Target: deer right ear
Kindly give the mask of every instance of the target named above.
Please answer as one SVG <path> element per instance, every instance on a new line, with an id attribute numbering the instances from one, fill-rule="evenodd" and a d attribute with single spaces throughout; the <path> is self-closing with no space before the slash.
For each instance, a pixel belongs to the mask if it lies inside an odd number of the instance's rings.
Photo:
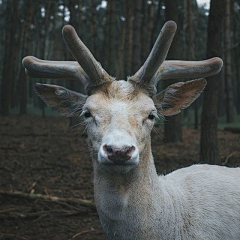
<path id="1" fill-rule="evenodd" d="M 68 117 L 79 116 L 81 112 L 83 106 L 87 98 L 87 96 L 67 89 L 63 87 L 55 85 L 44 84 L 36 83 L 35 87 L 36 91 L 41 98 L 45 102 L 53 108 L 56 108 L 61 115 L 68 116 Z"/>

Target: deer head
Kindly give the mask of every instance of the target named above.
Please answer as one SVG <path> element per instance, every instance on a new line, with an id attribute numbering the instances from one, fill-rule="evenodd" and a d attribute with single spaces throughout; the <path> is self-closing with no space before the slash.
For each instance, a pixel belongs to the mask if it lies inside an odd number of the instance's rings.
<path id="1" fill-rule="evenodd" d="M 67 46 L 77 61 L 50 61 L 40 60 L 31 56 L 23 58 L 23 65 L 26 69 L 26 74 L 30 77 L 53 78 L 68 78 L 80 80 L 85 87 L 86 95 L 75 92 L 59 86 L 36 83 L 36 90 L 40 97 L 53 108 L 57 108 L 60 114 L 67 116 L 83 116 L 87 126 L 89 139 L 96 165 L 109 171 L 126 172 L 138 166 L 142 160 L 142 156 L 146 149 L 147 144 L 150 142 L 150 133 L 153 127 L 155 119 L 160 115 L 167 116 L 174 115 L 190 105 L 200 94 L 206 85 L 206 80 L 200 79 L 184 82 L 180 82 L 172 85 L 160 93 L 156 94 L 156 86 L 159 81 L 163 79 L 182 78 L 192 78 L 207 77 L 216 74 L 221 70 L 222 62 L 221 58 L 213 58 L 209 60 L 201 61 L 167 61 L 165 60 L 177 27 L 175 22 L 169 21 L 163 27 L 149 56 L 141 68 L 132 76 L 126 80 L 116 80 L 107 73 L 96 60 L 91 53 L 78 37 L 73 27 L 68 25 L 63 28 L 63 36 Z"/>

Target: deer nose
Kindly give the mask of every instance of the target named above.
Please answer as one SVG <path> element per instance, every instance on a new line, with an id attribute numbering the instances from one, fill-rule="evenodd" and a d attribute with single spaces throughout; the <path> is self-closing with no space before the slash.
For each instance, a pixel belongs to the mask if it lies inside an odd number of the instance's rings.
<path id="1" fill-rule="evenodd" d="M 135 150 L 135 147 L 133 146 L 124 146 L 120 148 L 115 146 L 105 144 L 103 147 L 103 149 L 107 156 L 109 160 L 117 164 L 123 164 L 129 160 L 131 159 L 132 155 Z"/>

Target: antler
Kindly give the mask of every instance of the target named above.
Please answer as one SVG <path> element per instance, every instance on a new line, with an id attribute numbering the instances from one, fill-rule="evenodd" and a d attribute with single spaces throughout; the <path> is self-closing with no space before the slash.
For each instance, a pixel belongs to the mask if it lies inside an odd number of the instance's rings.
<path id="1" fill-rule="evenodd" d="M 32 56 L 25 57 L 23 60 L 23 65 L 26 69 L 25 70 L 26 74 L 30 77 L 40 78 L 67 78 L 76 79 L 80 80 L 83 84 L 89 88 L 99 85 L 105 82 L 113 81 L 114 80 L 101 66 L 96 60 L 88 49 L 78 37 L 76 32 L 72 26 L 68 25 L 63 28 L 63 36 L 66 44 L 71 52 L 78 62 L 72 61 L 51 61 L 41 60 L 36 58 Z"/>
<path id="2" fill-rule="evenodd" d="M 28 76 L 34 78 L 65 78 L 76 79 L 80 80 L 83 84 L 84 85 L 88 84 L 89 78 L 83 69 L 79 66 L 78 62 L 74 61 L 53 61 L 41 60 L 37 58 L 32 56 L 28 56 L 23 59 L 23 66 L 25 67 L 25 71 Z"/>
<path id="3" fill-rule="evenodd" d="M 165 61 L 169 49 L 177 28 L 175 21 L 168 21 L 163 27 L 147 59 L 143 65 L 132 77 L 128 78 L 129 81 L 145 89 L 149 92 L 149 95 L 154 95 L 156 92 L 156 86 L 159 80 L 163 79 L 184 78 L 204 78 L 216 74 L 221 70 L 223 63 L 220 58 L 214 58 L 203 61 Z M 67 24 L 63 29 L 63 36 L 67 46 L 77 61 L 49 61 L 41 60 L 31 56 L 25 57 L 23 60 L 23 65 L 26 69 L 26 74 L 31 77 L 58 78 L 68 78 L 80 80 L 89 90 L 93 87 L 104 83 L 114 81 L 114 80 L 101 66 L 96 60 L 88 49 L 79 38 L 74 28 Z"/>
<path id="4" fill-rule="evenodd" d="M 164 25 L 151 51 L 147 59 L 142 67 L 131 77 L 127 80 L 130 81 L 135 82 L 146 88 L 150 91 L 154 91 L 155 85 L 154 87 L 154 82 L 152 82 L 152 80 L 156 72 L 165 59 L 166 57 L 176 31 L 177 27 L 176 23 L 173 21 L 169 21 L 164 24 Z"/>
<path id="5" fill-rule="evenodd" d="M 72 54 L 78 62 L 83 68 L 91 80 L 90 83 L 93 85 L 98 85 L 108 81 L 113 81 L 113 78 L 109 76 L 106 72 L 96 60 L 88 49 L 79 38 L 75 30 L 72 26 L 68 25 L 65 25 L 62 31 L 65 42 L 69 49 Z"/>
<path id="6" fill-rule="evenodd" d="M 145 88 L 152 97 L 156 92 L 156 86 L 159 80 L 167 79 L 182 78 L 203 78 L 211 76 L 217 74 L 221 69 L 223 65 L 223 61 L 217 57 L 208 60 L 200 61 L 165 61 L 166 57 L 174 36 L 176 29 L 176 23 L 172 21 L 168 21 L 163 27 L 155 43 L 153 48 L 143 66 L 139 69 L 137 73 L 127 80 L 133 82 L 141 87 Z"/>
<path id="7" fill-rule="evenodd" d="M 197 78 L 208 77 L 216 74 L 219 73 L 223 65 L 223 62 L 221 58 L 215 57 L 210 59 L 201 61 L 179 61 L 181 60 L 173 61 L 164 61 L 162 65 L 159 68 L 154 78 L 155 78 L 155 83 L 156 83 L 160 80 L 168 79 L 183 78 Z"/>

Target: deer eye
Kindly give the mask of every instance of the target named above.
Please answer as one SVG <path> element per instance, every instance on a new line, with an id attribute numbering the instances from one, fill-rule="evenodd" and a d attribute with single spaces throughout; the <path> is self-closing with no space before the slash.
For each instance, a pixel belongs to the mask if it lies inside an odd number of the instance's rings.
<path id="1" fill-rule="evenodd" d="M 92 117 L 92 115 L 88 109 L 84 114 L 85 119 L 86 118 L 88 118 Z"/>
<path id="2" fill-rule="evenodd" d="M 153 112 L 151 112 L 148 117 L 148 119 L 152 120 L 156 117 L 155 116 Z"/>

